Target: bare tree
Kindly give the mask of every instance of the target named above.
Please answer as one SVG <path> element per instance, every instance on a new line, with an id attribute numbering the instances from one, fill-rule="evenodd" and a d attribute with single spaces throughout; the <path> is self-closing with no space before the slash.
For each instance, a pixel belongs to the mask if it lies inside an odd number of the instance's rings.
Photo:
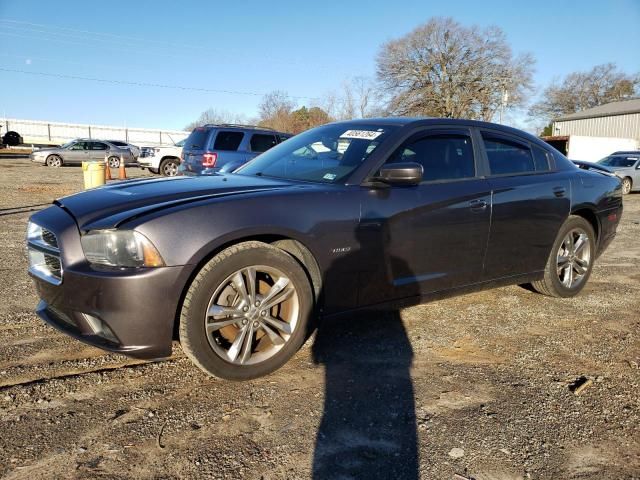
<path id="1" fill-rule="evenodd" d="M 287 93 L 283 91 L 273 91 L 264 96 L 259 106 L 259 125 L 275 129 L 279 131 L 291 132 L 293 127 L 292 123 L 291 114 L 296 104 L 291 100 Z"/>
<path id="2" fill-rule="evenodd" d="M 541 100 L 530 107 L 529 115 L 547 122 L 562 115 L 568 114 L 597 106 L 602 104 L 631 98 L 640 93 L 640 74 L 632 75 L 619 71 L 617 66 L 611 63 L 594 66 L 589 72 L 574 72 L 569 74 L 560 82 L 555 81 L 544 90 Z"/>
<path id="3" fill-rule="evenodd" d="M 523 105 L 531 88 L 532 82 L 533 58 L 528 54 L 514 56 L 501 29 L 494 27 L 482 29 L 476 26 L 466 27 L 450 18 L 434 18 L 403 37 L 389 42 L 382 46 L 377 58 L 377 75 L 388 101 L 387 108 L 390 113 L 402 115 L 420 115 L 491 120 L 499 109 L 515 108 Z"/>
<path id="4" fill-rule="evenodd" d="M 209 108 L 201 114 L 197 120 L 188 124 L 185 128 L 185 130 L 191 130 L 199 126 L 210 124 L 214 124 L 237 123 L 241 124 L 246 122 L 246 117 L 243 115 L 230 112 L 225 110 L 221 110 L 213 108 Z"/>
<path id="5" fill-rule="evenodd" d="M 320 103 L 320 107 L 333 119 L 340 120 L 347 120 L 357 118 L 367 118 L 380 113 L 381 109 L 379 105 L 379 97 L 377 93 L 376 87 L 372 79 L 364 76 L 356 76 L 342 82 L 340 91 L 332 91 L 326 94 Z"/>

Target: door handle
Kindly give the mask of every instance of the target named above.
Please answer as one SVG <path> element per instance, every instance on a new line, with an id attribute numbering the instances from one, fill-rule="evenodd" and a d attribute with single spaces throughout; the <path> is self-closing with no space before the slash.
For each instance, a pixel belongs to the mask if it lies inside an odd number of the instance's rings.
<path id="1" fill-rule="evenodd" d="M 483 211 L 487 208 L 488 204 L 486 201 L 482 200 L 474 200 L 470 202 L 470 209 L 473 211 Z"/>
<path id="2" fill-rule="evenodd" d="M 554 195 L 559 198 L 560 198 L 564 197 L 566 193 L 566 189 L 563 187 L 554 187 L 553 190 Z"/>

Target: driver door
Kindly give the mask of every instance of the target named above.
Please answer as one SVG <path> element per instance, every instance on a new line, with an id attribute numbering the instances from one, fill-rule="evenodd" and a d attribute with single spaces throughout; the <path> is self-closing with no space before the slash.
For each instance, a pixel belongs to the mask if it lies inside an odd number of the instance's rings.
<path id="1" fill-rule="evenodd" d="M 359 285 L 359 305 L 364 306 L 386 301 L 410 298 L 477 282 L 481 279 L 490 226 L 491 194 L 488 181 L 477 175 L 477 157 L 469 128 L 448 128 L 426 131 L 410 137 L 385 163 L 415 162 L 423 166 L 423 181 L 418 185 L 393 185 L 386 188 L 362 188 L 362 214 L 358 230 L 358 237 L 368 257 L 362 262 Z"/>
<path id="2" fill-rule="evenodd" d="M 83 162 L 89 160 L 88 142 L 82 141 L 78 141 L 69 147 L 65 153 L 63 158 L 64 162 L 68 164 L 71 163 L 78 164 Z"/>

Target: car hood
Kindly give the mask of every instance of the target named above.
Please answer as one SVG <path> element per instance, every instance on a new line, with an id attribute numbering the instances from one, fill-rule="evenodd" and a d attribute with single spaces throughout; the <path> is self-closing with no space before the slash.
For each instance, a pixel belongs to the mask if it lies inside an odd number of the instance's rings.
<path id="1" fill-rule="evenodd" d="M 74 217 L 81 231 L 98 229 L 113 228 L 132 218 L 181 204 L 223 197 L 290 188 L 299 188 L 303 185 L 282 180 L 251 176 L 231 175 L 209 175 L 207 176 L 163 178 L 132 180 L 108 185 L 58 199 L 54 203 L 63 208 Z"/>

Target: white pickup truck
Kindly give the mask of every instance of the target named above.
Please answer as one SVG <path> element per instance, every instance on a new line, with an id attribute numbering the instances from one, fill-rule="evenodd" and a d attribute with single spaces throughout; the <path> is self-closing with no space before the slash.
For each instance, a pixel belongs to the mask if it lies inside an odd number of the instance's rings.
<path id="1" fill-rule="evenodd" d="M 182 150 L 185 140 L 182 140 L 171 146 L 149 147 L 142 147 L 142 151 L 138 159 L 138 163 L 142 169 L 146 168 L 150 171 L 155 174 L 159 173 L 164 176 L 175 176 L 178 171 Z"/>

